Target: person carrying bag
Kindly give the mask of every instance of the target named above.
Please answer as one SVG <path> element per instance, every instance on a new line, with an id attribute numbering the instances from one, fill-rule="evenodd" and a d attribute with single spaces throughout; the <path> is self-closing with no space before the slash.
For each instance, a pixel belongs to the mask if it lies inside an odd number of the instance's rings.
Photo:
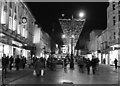
<path id="1" fill-rule="evenodd" d="M 42 77 L 44 74 L 44 59 L 42 57 L 36 61 L 35 64 L 34 69 L 36 73 L 36 75 L 38 78 L 41 74 Z M 35 74 L 34 73 L 34 75 L 35 75 Z"/>

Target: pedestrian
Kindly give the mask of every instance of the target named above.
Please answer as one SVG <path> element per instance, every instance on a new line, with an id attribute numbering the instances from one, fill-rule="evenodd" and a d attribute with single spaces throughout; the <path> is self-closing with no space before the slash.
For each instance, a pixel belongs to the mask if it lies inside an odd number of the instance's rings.
<path id="1" fill-rule="evenodd" d="M 18 54 L 17 57 L 15 59 L 15 65 L 17 72 L 19 70 L 20 64 L 20 59 Z"/>
<path id="2" fill-rule="evenodd" d="M 115 71 L 117 68 L 117 64 L 118 60 L 115 58 L 114 62 L 115 66 Z"/>
<path id="3" fill-rule="evenodd" d="M 87 73 L 89 76 L 90 71 L 90 67 L 91 65 L 89 57 L 88 59 L 87 57 L 86 62 Z"/>
<path id="4" fill-rule="evenodd" d="M 2 71 L 5 73 L 3 73 L 6 79 L 7 67 L 8 66 L 7 63 L 8 65 L 7 61 L 8 63 L 6 56 L 6 54 L 3 54 L 2 61 Z"/>
<path id="5" fill-rule="evenodd" d="M 12 70 L 13 62 L 14 60 L 12 55 L 9 59 L 9 69 Z"/>
<path id="6" fill-rule="evenodd" d="M 80 57 L 78 61 L 79 71 L 81 71 L 83 73 L 84 72 L 83 68 L 84 66 L 84 62 L 82 57 Z"/>
<path id="7" fill-rule="evenodd" d="M 96 60 L 94 56 L 92 56 L 91 64 L 93 73 L 94 75 L 96 70 L 96 64 L 97 66 Z"/>
<path id="8" fill-rule="evenodd" d="M 64 59 L 64 72 L 67 72 L 67 58 L 68 60 L 67 55 Z"/>
<path id="9" fill-rule="evenodd" d="M 74 69 L 74 57 L 72 53 L 71 55 L 70 64 L 70 68 L 73 69 Z"/>
<path id="10" fill-rule="evenodd" d="M 44 67 L 44 60 L 41 58 L 37 58 L 37 59 L 34 65 L 34 69 L 36 72 L 37 77 L 39 77 L 41 75 L 41 71 Z"/>
<path id="11" fill-rule="evenodd" d="M 26 57 L 23 56 L 21 60 L 22 64 L 22 67 L 24 70 L 26 62 Z"/>

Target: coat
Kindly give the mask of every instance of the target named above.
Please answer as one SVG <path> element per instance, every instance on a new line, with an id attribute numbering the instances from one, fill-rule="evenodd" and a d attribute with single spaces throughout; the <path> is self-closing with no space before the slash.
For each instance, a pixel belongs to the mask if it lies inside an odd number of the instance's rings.
<path id="1" fill-rule="evenodd" d="M 34 68 L 37 74 L 39 74 L 41 69 L 45 68 L 44 67 L 44 63 L 39 60 L 35 62 Z"/>

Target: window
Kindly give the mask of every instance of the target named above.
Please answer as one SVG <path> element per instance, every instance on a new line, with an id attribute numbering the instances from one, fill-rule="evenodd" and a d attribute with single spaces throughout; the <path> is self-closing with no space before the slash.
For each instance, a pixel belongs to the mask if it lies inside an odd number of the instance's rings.
<path id="1" fill-rule="evenodd" d="M 118 14 L 119 18 L 118 16 L 119 20 L 117 21 L 120 21 L 120 10 L 119 10 Z"/>
<path id="2" fill-rule="evenodd" d="M 20 22 L 18 25 L 17 32 L 17 34 L 20 34 L 21 24 Z"/>
<path id="3" fill-rule="evenodd" d="M 14 6 L 15 4 L 15 9 L 13 17 L 13 30 L 14 32 L 17 28 L 17 8 L 15 3 Z"/>
<path id="4" fill-rule="evenodd" d="M 7 15 L 7 2 L 6 2 L 2 5 L 2 9 L 1 18 L 1 24 L 6 24 L 7 23 L 6 19 L 7 17 L 6 13 Z"/>
<path id="5" fill-rule="evenodd" d="M 8 28 L 12 30 L 12 18 L 13 20 L 12 15 L 12 2 L 10 2 L 9 5 L 10 5 L 9 14 L 9 21 Z"/>
<path id="6" fill-rule="evenodd" d="M 113 16 L 113 24 L 114 26 L 116 21 L 115 20 L 115 16 Z"/>
<path id="7" fill-rule="evenodd" d="M 114 31 L 114 39 L 117 38 L 115 37 L 116 33 Z"/>
<path id="8" fill-rule="evenodd" d="M 113 2 L 113 10 L 115 10 L 115 2 Z"/>

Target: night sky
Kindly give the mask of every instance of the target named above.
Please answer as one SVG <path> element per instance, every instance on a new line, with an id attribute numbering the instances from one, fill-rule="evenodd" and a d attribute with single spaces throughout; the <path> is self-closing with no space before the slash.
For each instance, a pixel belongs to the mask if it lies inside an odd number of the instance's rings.
<path id="1" fill-rule="evenodd" d="M 48 33 L 55 41 L 57 43 L 61 45 L 62 43 L 63 45 L 61 37 L 62 31 L 61 27 L 59 23 L 58 19 L 62 17 L 61 14 L 65 14 L 65 18 L 71 18 L 72 14 L 76 19 L 78 16 L 78 14 L 81 10 L 85 12 L 85 17 L 86 21 L 81 34 L 79 38 L 79 40 L 77 44 L 78 45 L 80 45 L 81 40 L 88 40 L 89 38 L 89 34 L 91 30 L 95 29 L 99 29 L 103 30 L 106 29 L 107 25 L 107 8 L 109 4 L 108 2 L 27 2 L 25 3 L 29 6 L 28 7 L 32 13 L 36 20 L 36 24 L 37 24 L 42 27 L 44 31 Z M 77 46 L 79 47 L 81 46 Z"/>

